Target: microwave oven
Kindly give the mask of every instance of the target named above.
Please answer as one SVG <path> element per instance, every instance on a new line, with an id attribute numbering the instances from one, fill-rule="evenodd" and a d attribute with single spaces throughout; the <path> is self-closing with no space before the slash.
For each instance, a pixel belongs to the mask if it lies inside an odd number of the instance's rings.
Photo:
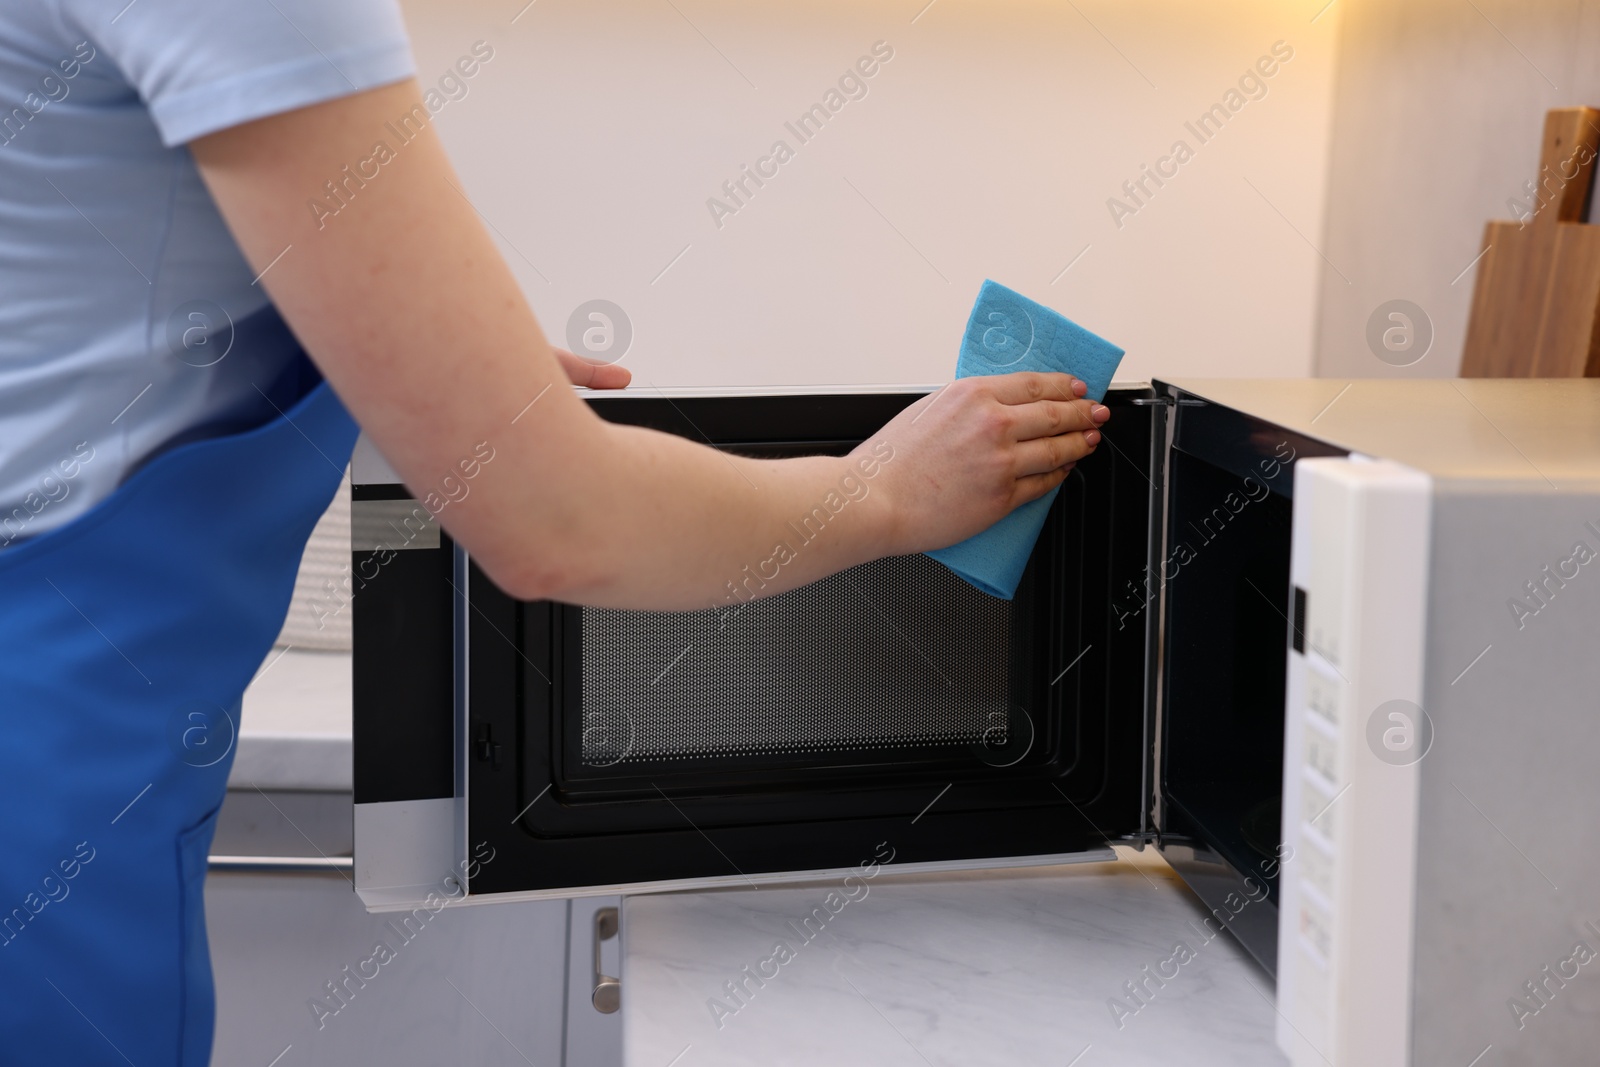
<path id="1" fill-rule="evenodd" d="M 1278 982 L 1279 1042 L 1296 1064 L 1447 1063 L 1518 996 L 1528 1007 L 1520 1029 L 1483 1040 L 1507 1048 L 1563 1048 L 1563 1013 L 1588 1010 L 1573 978 L 1559 996 L 1519 984 L 1575 956 L 1554 942 L 1584 935 L 1578 887 L 1600 888 L 1600 840 L 1570 818 L 1571 795 L 1600 799 L 1576 761 L 1600 754 L 1596 656 L 1576 648 L 1600 620 L 1600 576 L 1585 583 L 1574 542 L 1600 542 L 1600 383 L 1304 380 L 1116 383 L 1102 446 L 1076 466 L 1055 502 L 1012 602 L 983 595 L 925 556 L 883 558 L 779 596 L 694 612 L 636 612 L 514 600 L 489 582 L 364 440 L 352 463 L 355 885 L 369 910 L 414 910 L 443 893 L 473 903 L 841 878 L 869 859 L 909 872 L 1048 864 L 1104 855 L 1109 843 L 1156 846 L 1212 914 Z M 599 415 L 754 456 L 846 452 L 927 390 L 896 389 L 586 393 Z M 1549 901 L 1537 897 L 1525 847 L 1571 888 Z M 1474 969 L 1479 958 L 1504 964 L 1503 990 Z M 1525 604 L 1510 637 L 1506 597 Z M 1555 827 L 1588 852 L 1560 850 Z"/>

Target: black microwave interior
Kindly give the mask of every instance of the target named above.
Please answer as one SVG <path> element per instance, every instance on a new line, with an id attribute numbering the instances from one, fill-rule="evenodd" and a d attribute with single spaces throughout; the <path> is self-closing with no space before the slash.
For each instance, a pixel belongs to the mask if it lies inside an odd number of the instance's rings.
<path id="1" fill-rule="evenodd" d="M 565 666 L 555 690 L 564 743 L 559 747 L 563 786 L 575 796 L 585 787 L 651 789 L 646 778 L 670 776 L 683 788 L 734 769 L 767 768 L 762 787 L 832 769 L 885 774 L 905 765 L 964 759 L 965 750 L 992 748 L 995 762 L 1029 734 L 1027 707 L 1044 707 L 1052 694 L 1033 683 L 1037 644 L 1048 629 L 1033 618 L 1031 586 L 1019 604 L 987 597 L 924 555 L 875 560 L 785 594 L 698 611 L 651 612 L 565 607 L 558 609 L 559 658 Z"/>
<path id="2" fill-rule="evenodd" d="M 887 840 L 901 862 L 1074 853 L 1141 830 L 1143 815 L 1144 628 L 1116 623 L 1113 589 L 1141 573 L 1147 555 L 1152 419 L 1144 388 L 1113 393 L 1107 443 L 1079 465 L 1059 494 L 1014 601 L 988 598 L 922 555 L 879 560 L 784 595 L 690 612 L 633 612 L 511 600 L 470 565 L 460 577 L 467 601 L 466 680 L 473 754 L 466 767 L 470 834 L 493 842 L 499 858 L 479 874 L 474 893 L 852 866 Z M 600 415 L 691 437 L 732 452 L 768 456 L 846 452 L 918 396 L 900 393 L 821 396 L 594 398 Z"/>
<path id="3" fill-rule="evenodd" d="M 1068 480 L 1014 601 L 986 596 L 925 555 L 881 558 L 780 595 L 759 598 L 761 575 L 747 569 L 728 583 L 722 604 L 699 611 L 645 612 L 550 605 L 555 670 L 549 698 L 557 743 L 549 754 L 558 788 L 569 798 L 703 794 L 709 789 L 761 791 L 819 782 L 879 784 L 947 769 L 953 773 L 1023 775 L 1027 767 L 1059 769 L 1077 762 L 1081 741 L 1061 726 L 1073 716 L 1077 693 L 1043 677 L 1055 650 L 1079 645 L 1080 620 L 1050 607 L 1082 582 L 1068 564 L 1082 558 L 1083 514 L 1092 494 L 1081 475 Z M 846 452 L 858 441 L 733 443 L 727 450 L 759 457 Z M 855 480 L 856 495 L 872 492 L 869 480 Z M 803 551 L 803 535 L 788 531 Z"/>

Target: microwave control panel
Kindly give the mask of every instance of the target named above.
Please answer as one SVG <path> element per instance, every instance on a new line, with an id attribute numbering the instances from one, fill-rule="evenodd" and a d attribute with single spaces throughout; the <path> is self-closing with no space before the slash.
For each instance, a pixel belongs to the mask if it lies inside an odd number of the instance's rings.
<path id="1" fill-rule="evenodd" d="M 1418 763 L 1432 735 L 1421 702 L 1431 481 L 1400 464 L 1354 458 L 1305 460 L 1296 471 L 1291 560 L 1294 618 L 1286 700 L 1283 844 L 1278 971 L 1279 1045 L 1297 1067 L 1402 1067 L 1409 1062 L 1411 957 Z"/>

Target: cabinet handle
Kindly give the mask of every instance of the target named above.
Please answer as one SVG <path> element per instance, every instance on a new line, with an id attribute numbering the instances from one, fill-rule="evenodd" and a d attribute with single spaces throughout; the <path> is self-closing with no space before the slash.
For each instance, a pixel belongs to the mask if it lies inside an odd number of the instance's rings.
<path id="1" fill-rule="evenodd" d="M 620 984 L 619 979 L 602 974 L 601 943 L 619 934 L 619 911 L 617 907 L 604 907 L 596 910 L 594 914 L 593 949 L 593 990 L 591 1000 L 594 1007 L 599 1013 L 608 1014 L 614 1013 L 620 1008 Z"/>
<path id="2" fill-rule="evenodd" d="M 353 858 L 348 856 L 292 857 L 264 856 L 238 856 L 212 855 L 208 857 L 209 870 L 263 873 L 319 873 L 353 871 Z"/>

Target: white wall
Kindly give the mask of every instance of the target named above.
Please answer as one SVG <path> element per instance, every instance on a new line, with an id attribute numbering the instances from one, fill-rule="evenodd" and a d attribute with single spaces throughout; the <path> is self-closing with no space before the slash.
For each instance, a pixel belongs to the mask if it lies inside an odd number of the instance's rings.
<path id="1" fill-rule="evenodd" d="M 1456 376 L 1476 272 L 1461 273 L 1479 253 L 1485 220 L 1515 218 L 1505 202 L 1536 176 L 1544 112 L 1554 107 L 1600 104 L 1600 6 L 1572 0 L 1339 0 L 1344 13 L 1324 250 L 1349 281 L 1329 269 L 1323 276 L 1316 370 L 1321 376 Z M 1366 321 L 1378 305 L 1392 299 L 1408 299 L 1424 309 L 1436 329 L 1432 351 L 1411 367 L 1393 368 L 1374 357 L 1365 340 Z"/>
<path id="2" fill-rule="evenodd" d="M 737 4 L 720 0 L 539 0 L 518 14 L 525 0 L 404 0 L 423 84 L 432 83 L 479 38 L 494 47 L 494 57 L 436 120 L 476 206 L 501 236 L 501 245 L 553 340 L 581 301 L 610 298 L 630 314 L 637 337 L 625 361 L 641 383 L 734 385 L 928 382 L 948 379 L 967 313 L 982 279 L 990 276 L 1052 306 L 1130 350 L 1121 376 L 1309 374 L 1320 257 L 1305 239 L 1321 233 L 1338 4 L 1312 21 L 1327 0 L 1083 0 L 1051 2 L 952 0 L 849 3 Z M 1204 147 L 1182 125 L 1204 111 L 1280 38 L 1295 57 Z M 784 129 L 879 39 L 895 54 L 809 145 Z M 705 202 L 781 136 L 796 148 L 796 157 L 718 229 Z M 1106 201 L 1183 137 L 1198 153 L 1119 229 Z"/>

